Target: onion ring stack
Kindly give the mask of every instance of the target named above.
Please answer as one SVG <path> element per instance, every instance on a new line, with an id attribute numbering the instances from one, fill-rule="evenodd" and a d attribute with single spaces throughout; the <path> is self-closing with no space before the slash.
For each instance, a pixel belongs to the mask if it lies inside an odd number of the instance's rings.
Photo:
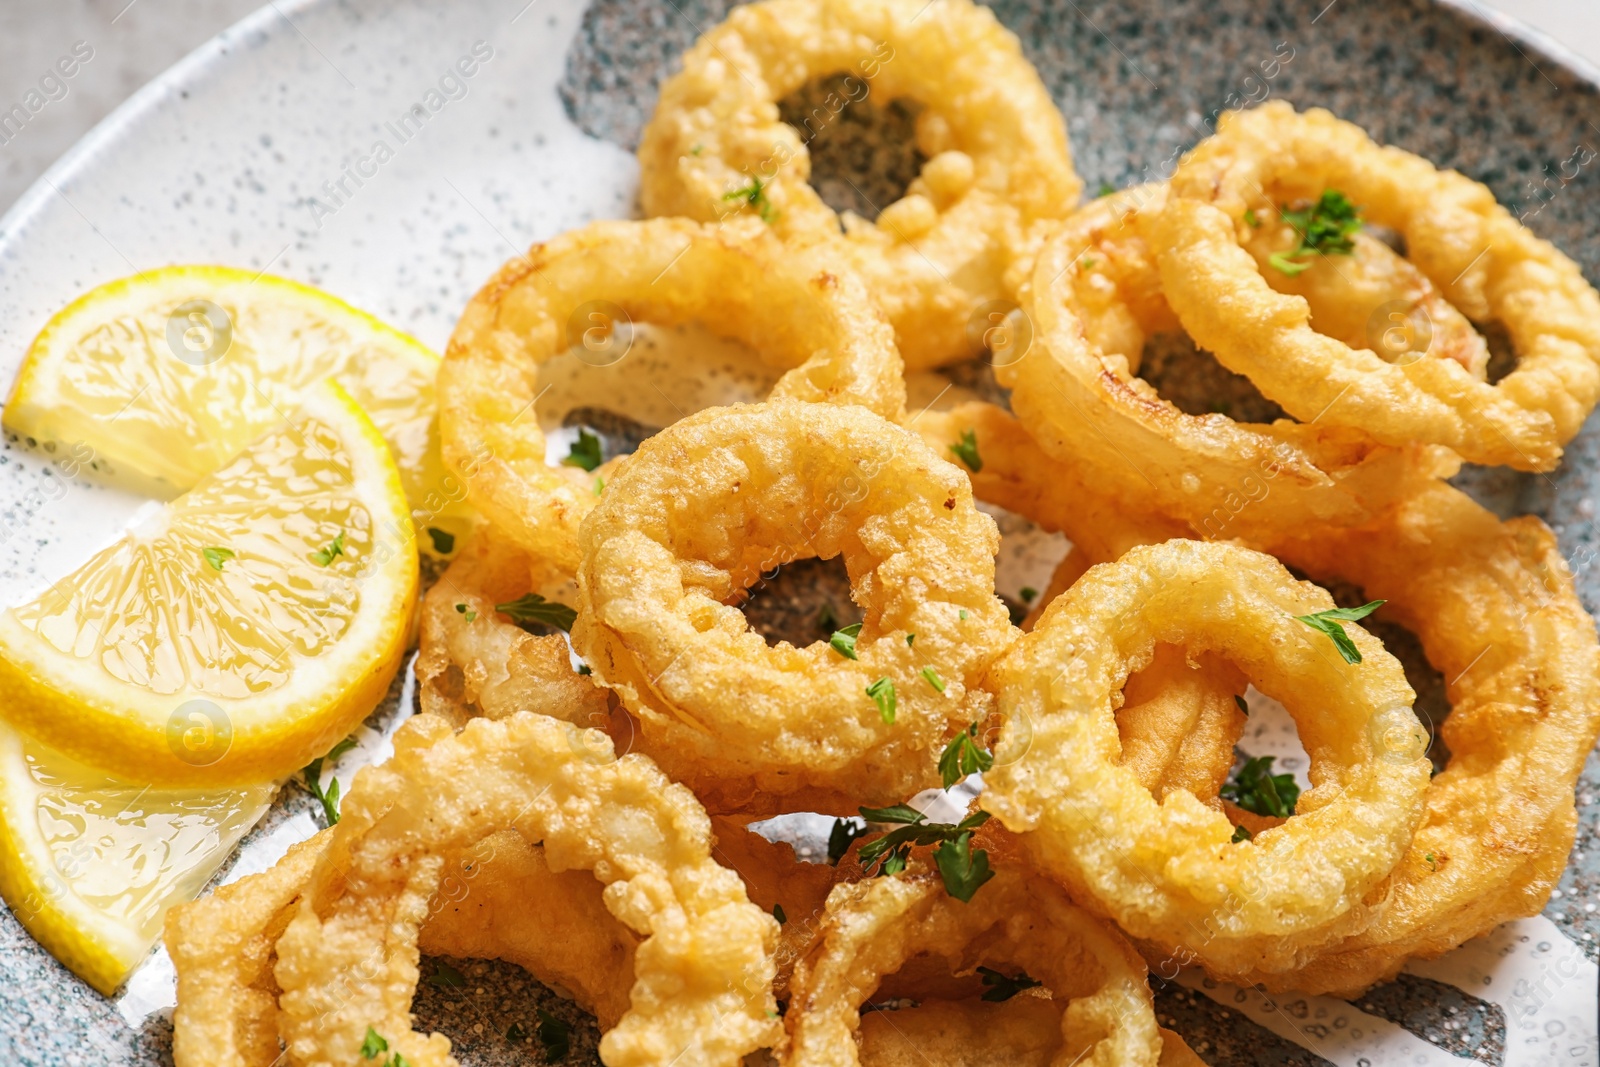
<path id="1" fill-rule="evenodd" d="M 1003 271 L 1036 222 L 1064 217 L 1077 200 L 1082 185 L 1073 170 L 1064 123 L 1016 40 L 986 8 L 964 0 L 766 0 L 736 8 L 685 55 L 683 70 L 663 84 L 656 112 L 640 139 L 641 203 L 649 215 L 680 215 L 710 223 L 747 209 L 758 211 L 784 240 L 798 246 L 822 242 L 861 273 L 889 317 L 907 365 L 917 369 L 971 356 L 970 319 L 982 303 L 1004 297 Z M 815 78 L 848 73 L 838 111 L 874 96 L 886 100 L 908 99 L 923 106 L 916 138 L 928 161 L 903 198 L 883 207 L 875 224 L 848 213 L 842 220 L 810 187 L 807 144 L 837 116 L 832 101 L 799 130 L 781 121 L 777 102 Z"/>

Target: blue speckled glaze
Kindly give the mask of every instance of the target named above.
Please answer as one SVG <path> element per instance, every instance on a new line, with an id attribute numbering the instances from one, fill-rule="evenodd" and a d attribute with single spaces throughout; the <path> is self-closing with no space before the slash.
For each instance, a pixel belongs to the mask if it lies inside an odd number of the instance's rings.
<path id="1" fill-rule="evenodd" d="M 0 222 L 0 368 L 8 379 L 32 336 L 54 310 L 89 286 L 154 265 L 209 260 L 268 270 L 317 284 L 440 347 L 465 301 L 498 264 L 531 242 L 595 218 L 633 214 L 636 167 L 630 154 L 662 78 L 698 32 L 726 14 L 726 0 L 516 0 L 302 0 L 270 6 L 185 60 L 103 124 Z M 1600 281 L 1600 162 L 1583 167 L 1572 182 L 1547 181 L 1579 148 L 1600 149 L 1595 75 L 1551 46 L 1454 4 L 1365 0 L 999 0 L 995 13 L 1016 32 L 1067 117 L 1077 163 L 1089 189 L 1162 177 L 1223 108 L 1273 97 L 1328 107 L 1390 141 L 1478 178 Z M 1273 999 L 1184 977 L 1157 990 L 1157 1013 L 1211 1064 L 1459 1064 L 1600 1064 L 1592 1020 L 1600 895 L 1600 759 L 1592 756 L 1579 787 L 1579 832 L 1572 862 L 1542 919 L 1518 923 L 1348 1003 L 1322 998 Z M 21 1065 L 170 1063 L 170 1028 L 155 971 L 114 1002 L 78 983 L 0 912 L 0 1058 Z M 117 529 L 139 502 L 98 479 L 61 479 L 42 452 L 10 440 L 0 446 L 0 600 L 10 603 L 68 569 Z M 422 988 L 417 1023 L 450 1034 L 468 1064 L 527 1063 L 538 1043 L 504 1038 L 512 1022 L 531 1033 L 537 1006 L 578 1021 L 572 1007 L 508 966 L 458 962 L 467 986 Z M 1556 528 L 1590 610 L 1600 607 L 1594 480 L 1600 476 L 1600 424 L 1592 420 L 1550 477 L 1470 470 L 1459 481 L 1501 514 L 1538 513 Z M 401 143 L 386 127 L 480 41 L 494 54 L 418 136 Z M 315 803 L 292 785 L 240 854 L 258 860 L 314 829 Z M 394 158 L 327 216 L 312 211 L 313 199 L 379 139 L 393 140 Z M 399 683 L 364 731 L 369 759 L 411 701 Z M 1536 999 L 1575 995 L 1588 1019 L 1524 1011 Z M 577 1032 L 571 1063 L 595 1063 L 592 1027 Z"/>

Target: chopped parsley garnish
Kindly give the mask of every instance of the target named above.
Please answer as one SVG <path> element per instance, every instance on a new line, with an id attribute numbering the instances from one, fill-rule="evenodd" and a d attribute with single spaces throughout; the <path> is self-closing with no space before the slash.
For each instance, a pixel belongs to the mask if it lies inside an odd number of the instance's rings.
<path id="1" fill-rule="evenodd" d="M 388 1050 L 388 1042 L 371 1027 L 369 1026 L 364 1040 L 360 1048 L 360 1054 L 365 1059 L 374 1059 L 381 1053 Z"/>
<path id="2" fill-rule="evenodd" d="M 1286 818 L 1293 815 L 1300 790 L 1291 773 L 1272 774 L 1273 756 L 1248 758 L 1235 776 L 1222 787 L 1219 794 L 1245 810 L 1258 815 Z"/>
<path id="3" fill-rule="evenodd" d="M 914 647 L 914 643 L 916 635 L 913 633 L 907 633 L 905 640 L 908 647 Z"/>
<path id="4" fill-rule="evenodd" d="M 506 1040 L 511 1043 L 521 1043 L 527 1039 L 527 1032 L 521 1027 L 520 1023 L 513 1022 L 507 1029 L 505 1033 Z"/>
<path id="5" fill-rule="evenodd" d="M 599 497 L 603 495 L 606 480 L 602 477 L 596 477 L 593 487 L 593 495 Z"/>
<path id="6" fill-rule="evenodd" d="M 554 1063 L 565 1059 L 570 1051 L 570 1029 L 569 1025 L 542 1009 L 537 1009 L 539 1021 L 536 1033 L 543 1047 L 546 1062 Z"/>
<path id="7" fill-rule="evenodd" d="M 876 703 L 883 722 L 888 725 L 895 721 L 897 704 L 895 687 L 891 679 L 885 676 L 878 679 L 866 687 L 865 693 Z"/>
<path id="8" fill-rule="evenodd" d="M 969 617 L 968 613 L 966 609 L 959 609 L 959 619 L 962 621 L 966 621 Z"/>
<path id="9" fill-rule="evenodd" d="M 1038 596 L 1038 591 L 1032 587 L 1024 586 L 1019 591 L 1020 598 L 1026 603 L 1030 603 Z"/>
<path id="10" fill-rule="evenodd" d="M 579 663 L 576 673 L 587 676 L 592 674 L 592 667 L 586 663 Z"/>
<path id="11" fill-rule="evenodd" d="M 937 844 L 933 857 L 948 893 L 965 902 L 993 876 L 985 850 L 971 850 L 972 832 L 989 820 L 989 812 L 980 811 L 966 817 L 956 824 L 928 823 L 924 814 L 904 804 L 879 809 L 859 808 L 861 815 L 871 822 L 897 823 L 901 825 L 862 847 L 859 854 L 864 871 L 880 864 L 879 875 L 892 875 L 904 869 L 911 847 Z"/>
<path id="12" fill-rule="evenodd" d="M 477 614 L 475 610 L 469 609 L 468 605 L 464 603 L 456 603 L 455 610 L 464 616 L 466 622 L 471 623 L 475 621 Z"/>
<path id="13" fill-rule="evenodd" d="M 1362 663 L 1362 654 L 1342 626 L 1344 622 L 1361 620 L 1371 614 L 1387 601 L 1376 600 L 1354 608 L 1337 608 L 1302 616 L 1294 616 L 1297 620 L 1326 635 L 1331 639 L 1343 659 L 1350 664 Z"/>
<path id="14" fill-rule="evenodd" d="M 339 822 L 340 784 L 335 777 L 325 791 L 320 785 L 321 775 L 325 762 L 332 762 L 357 745 L 353 738 L 346 738 L 338 743 L 323 756 L 312 760 L 303 770 L 304 781 L 309 792 L 321 803 L 327 825 L 331 827 Z"/>
<path id="15" fill-rule="evenodd" d="M 1430 868 L 1430 870 L 1437 871 L 1436 857 L 1433 852 L 1429 852 L 1424 855 L 1424 860 Z"/>
<path id="16" fill-rule="evenodd" d="M 1260 224 L 1260 220 L 1253 209 L 1247 209 L 1243 217 L 1246 224 L 1253 228 L 1259 228 Z"/>
<path id="17" fill-rule="evenodd" d="M 1101 182 L 1096 193 L 1096 198 L 1102 198 L 1116 193 L 1117 189 L 1109 183 L 1105 182 Z"/>
<path id="18" fill-rule="evenodd" d="M 577 438 L 570 447 L 567 456 L 561 461 L 562 465 L 578 467 L 588 472 L 593 472 L 603 461 L 601 442 L 598 436 L 592 433 L 585 427 L 580 427 Z"/>
<path id="19" fill-rule="evenodd" d="M 762 221 L 770 223 L 774 220 L 776 213 L 767 197 L 764 184 L 760 178 L 752 176 L 750 185 L 724 194 L 723 200 L 742 200 L 749 206 L 756 209 Z"/>
<path id="20" fill-rule="evenodd" d="M 327 567 L 337 558 L 344 555 L 345 530 L 341 530 L 337 536 L 324 548 L 313 553 L 312 558 L 319 566 Z"/>
<path id="21" fill-rule="evenodd" d="M 449 532 L 436 527 L 428 527 L 427 531 L 436 552 L 442 555 L 449 555 L 454 551 L 455 543 L 455 536 Z"/>
<path id="22" fill-rule="evenodd" d="M 981 472 L 983 465 L 976 439 L 975 430 L 969 428 L 962 432 L 960 441 L 947 446 L 950 451 L 958 458 L 974 473 Z"/>
<path id="23" fill-rule="evenodd" d="M 442 961 L 436 961 L 434 973 L 429 977 L 429 983 L 437 987 L 448 988 L 458 988 L 466 986 L 465 977 L 454 967 Z"/>
<path id="24" fill-rule="evenodd" d="M 1242 695 L 1235 695 L 1233 698 L 1240 712 L 1248 716 L 1249 714 L 1249 707 L 1247 702 Z"/>
<path id="25" fill-rule="evenodd" d="M 1280 209 L 1280 217 L 1298 232 L 1300 245 L 1289 253 L 1274 253 L 1268 258 L 1271 265 L 1287 275 L 1294 276 L 1309 268 L 1311 264 L 1302 260 L 1309 255 L 1351 254 L 1354 249 L 1352 236 L 1362 225 L 1359 215 L 1360 210 L 1341 191 L 1329 189 L 1324 191 L 1318 201 L 1308 208 L 1293 210 L 1284 205 Z"/>
<path id="26" fill-rule="evenodd" d="M 851 660 L 858 660 L 857 647 L 857 638 L 862 627 L 860 622 L 836 631 L 831 635 L 829 645 L 842 656 Z"/>
<path id="27" fill-rule="evenodd" d="M 779 903 L 774 905 L 772 914 L 776 920 L 780 925 L 784 925 L 787 921 L 786 914 L 781 904 Z"/>
<path id="28" fill-rule="evenodd" d="M 948 789 L 965 776 L 982 771 L 987 771 L 993 766 L 993 754 L 980 746 L 977 739 L 977 723 L 973 722 L 966 731 L 957 734 L 945 748 L 940 758 L 938 766 L 944 788 Z"/>
<path id="29" fill-rule="evenodd" d="M 1231 843 L 1236 843 L 1251 840 L 1253 836 L 1246 826 L 1242 825 L 1237 825 L 1231 839 Z"/>
<path id="30" fill-rule="evenodd" d="M 979 966 L 976 971 L 982 976 L 982 984 L 989 987 L 981 996 L 980 1000 L 999 1003 L 1006 1001 L 1026 989 L 1038 987 L 1041 983 L 1024 972 L 1020 972 L 1014 977 L 1008 976 L 1001 972 L 987 967 Z"/>
<path id="31" fill-rule="evenodd" d="M 837 866 L 852 842 L 868 833 L 867 827 L 861 821 L 851 818 L 836 818 L 830 832 L 828 847 L 828 860 L 831 866 Z"/>
<path id="32" fill-rule="evenodd" d="M 226 561 L 236 559 L 236 553 L 229 549 L 221 547 L 206 547 L 202 549 L 202 554 L 205 561 L 214 571 L 221 572 Z"/>
<path id="33" fill-rule="evenodd" d="M 946 684 L 933 669 L 932 667 L 924 667 L 920 672 L 921 677 L 934 689 L 941 694 L 946 691 Z"/>
<path id="34" fill-rule="evenodd" d="M 515 600 L 495 605 L 495 611 L 506 615 L 516 624 L 526 629 L 533 624 L 542 624 L 556 627 L 569 633 L 577 614 L 573 608 L 555 601 L 548 601 L 541 595 L 528 592 Z"/>

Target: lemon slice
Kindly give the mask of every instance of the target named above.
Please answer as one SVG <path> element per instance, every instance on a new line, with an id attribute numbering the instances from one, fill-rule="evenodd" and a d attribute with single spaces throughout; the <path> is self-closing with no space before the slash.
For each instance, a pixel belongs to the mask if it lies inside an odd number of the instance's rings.
<path id="1" fill-rule="evenodd" d="M 0 724 L 0 894 L 24 926 L 56 958 L 100 992 L 110 995 L 146 957 L 162 931 L 163 917 L 170 906 L 196 898 L 243 834 L 267 811 L 278 786 L 272 782 L 233 790 L 187 791 L 157 790 L 92 770 Z"/>
<path id="2" fill-rule="evenodd" d="M 398 472 L 381 436 L 358 404 L 333 383 L 310 392 L 303 406 L 220 470 L 168 505 L 154 504 L 113 544 L 28 604 L 0 612 L 0 714 L 19 730 L 85 763 L 140 782 L 189 787 L 262 781 L 287 775 L 327 750 L 377 705 L 395 674 L 405 647 L 418 584 L 416 545 Z"/>
<path id="3" fill-rule="evenodd" d="M 434 385 L 439 357 L 418 342 L 324 292 L 289 280 L 215 265 L 161 268 L 94 288 L 54 316 L 31 345 L 2 418 L 5 428 L 25 438 L 54 443 L 78 459 L 99 458 L 127 476 L 129 483 L 165 499 L 187 490 L 297 408 L 306 391 L 332 376 L 367 410 L 396 457 L 420 534 L 431 527 L 447 532 L 440 545 L 466 531 L 470 515 L 460 481 L 448 475 L 440 459 Z"/>

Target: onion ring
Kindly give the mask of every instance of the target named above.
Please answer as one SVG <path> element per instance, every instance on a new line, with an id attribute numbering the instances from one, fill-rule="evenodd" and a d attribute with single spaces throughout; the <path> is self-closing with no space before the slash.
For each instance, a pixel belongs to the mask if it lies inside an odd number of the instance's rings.
<path id="1" fill-rule="evenodd" d="M 413 1033 L 408 1005 L 417 979 L 418 930 L 440 878 L 443 854 L 508 828 L 542 844 L 551 869 L 590 869 L 603 884 L 606 908 L 643 939 L 636 953 L 631 1008 L 601 1040 L 601 1055 L 614 1067 L 683 1058 L 682 1063 L 737 1065 L 744 1054 L 771 1044 L 777 1037 L 771 990 L 776 923 L 750 904 L 736 876 L 710 860 L 710 823 L 693 797 L 640 756 L 613 757 L 606 737 L 542 716 L 522 714 L 498 721 L 475 719 L 453 737 L 446 723 L 429 715 L 413 718 L 395 736 L 395 756 L 386 764 L 361 770 L 295 915 L 277 942 L 280 1030 L 293 1063 L 348 1063 L 371 1026 L 417 1067 L 454 1064 L 446 1037 Z"/>
<path id="2" fill-rule="evenodd" d="M 1485 186 L 1394 147 L 1380 147 L 1357 127 L 1317 108 L 1301 114 L 1277 100 L 1250 111 L 1224 114 L 1215 133 L 1183 160 L 1170 182 L 1171 195 L 1149 229 L 1169 301 L 1191 336 L 1297 418 L 1358 429 L 1380 442 L 1398 446 L 1420 440 L 1448 446 L 1469 461 L 1538 471 L 1551 470 L 1600 397 L 1600 297 L 1571 260 L 1517 222 Z M 1358 349 L 1310 328 L 1305 301 L 1273 292 L 1253 258 L 1239 249 L 1247 211 L 1262 206 L 1263 197 L 1317 199 L 1329 188 L 1341 191 L 1373 221 L 1402 233 L 1411 259 L 1471 320 L 1503 323 L 1519 358 L 1517 368 L 1494 386 L 1477 379 L 1452 359 L 1387 362 L 1369 348 Z"/>
<path id="3" fill-rule="evenodd" d="M 852 1036 L 860 1024 L 860 1008 L 884 978 L 920 952 L 944 958 L 954 973 L 969 973 L 979 964 L 1019 965 L 1051 991 L 1057 1015 L 1060 1047 L 1052 1061 L 1057 1064 L 1156 1065 L 1162 1049 L 1143 961 L 1117 933 L 1101 925 L 1050 883 L 1003 866 L 968 904 L 948 896 L 937 874 L 918 861 L 903 874 L 841 885 L 830 894 L 821 938 L 795 971 L 791 1006 L 785 1017 L 786 1040 L 778 1055 L 783 1067 L 849 1067 L 862 1062 Z"/>
<path id="4" fill-rule="evenodd" d="M 1325 591 L 1293 579 L 1274 559 L 1237 546 L 1175 541 L 1132 550 L 1117 563 L 1091 569 L 992 670 L 1004 725 L 980 803 L 1020 836 L 1038 865 L 1064 881 L 1082 904 L 1116 921 L 1135 939 L 1201 962 L 1218 977 L 1287 970 L 1310 948 L 1371 922 L 1365 899 L 1398 863 L 1420 818 L 1430 765 L 1424 756 L 1425 733 L 1411 711 L 1413 695 L 1400 666 L 1375 639 L 1353 626 L 1346 627 L 1364 659 L 1345 664 L 1322 637 L 1293 618 L 1333 607 Z M 1158 804 L 1128 766 L 1121 766 L 1112 701 L 1131 669 L 1147 662 L 1157 642 L 1225 655 L 1271 693 L 1318 695 L 1316 716 L 1288 701 L 1312 760 L 1312 789 L 1301 795 L 1296 816 L 1254 839 L 1232 843 L 1233 824 L 1184 789 L 1173 790 Z"/>
<path id="5" fill-rule="evenodd" d="M 573 670 L 568 645 L 560 635 L 537 636 L 498 616 L 495 605 L 509 602 L 530 591 L 530 575 L 540 572 L 532 560 L 486 526 L 464 545 L 422 601 L 419 653 L 414 665 L 420 711 L 441 716 L 458 728 L 474 717 L 503 718 L 523 710 L 609 731 L 620 746 L 626 747 L 628 731 L 616 728 L 607 692 Z M 554 583 L 554 576 L 546 575 L 545 591 Z"/>
<path id="6" fill-rule="evenodd" d="M 1151 251 L 1139 235 L 1141 225 L 1166 197 L 1161 187 L 1145 186 L 1099 199 L 1070 218 L 1039 252 L 1021 302 L 1034 327 L 1034 345 L 1020 359 L 996 369 L 997 378 L 1013 388 L 1012 407 L 1045 451 L 1078 469 L 1099 495 L 1115 501 L 1140 500 L 1188 524 L 1190 537 L 1250 537 L 1285 513 L 1297 523 L 1314 520 L 1340 526 L 1357 525 L 1441 470 L 1440 450 L 1377 447 L 1360 431 L 1330 426 L 1238 423 L 1223 414 L 1187 415 L 1134 375 L 1147 336 L 1178 326 L 1165 300 Z M 1359 262 L 1385 283 L 1402 274 L 1392 253 L 1380 246 Z M 1370 288 L 1369 279 L 1353 267 L 1346 271 Z M 1334 286 L 1325 282 L 1317 296 L 1329 297 Z M 1270 508 L 1259 505 L 1269 496 L 1277 498 Z"/>
<path id="7" fill-rule="evenodd" d="M 804 789 L 855 798 L 855 803 L 890 804 L 938 782 L 937 757 L 946 734 L 987 716 L 991 700 L 977 680 L 1015 633 L 993 588 L 997 527 L 974 504 L 969 481 L 913 435 L 860 408 L 775 400 L 694 414 L 649 439 L 631 458 L 585 523 L 574 646 L 640 721 L 642 748 L 716 810 L 743 810 L 751 789 L 799 803 Z M 796 558 L 842 556 L 865 621 L 847 656 L 825 642 L 769 647 L 730 603 L 750 588 L 764 571 Z M 875 679 L 889 679 L 892 706 L 874 700 Z"/>
<path id="8" fill-rule="evenodd" d="M 754 182 L 749 201 L 788 243 L 834 245 L 862 274 L 893 324 L 901 352 L 914 369 L 971 356 L 969 320 L 982 303 L 1004 296 L 1002 272 L 1034 222 L 1063 217 L 1077 202 L 1082 188 L 1072 165 L 1063 119 L 1013 35 L 984 7 L 962 0 L 929 5 L 923 0 L 767 0 L 736 8 L 684 55 L 682 71 L 663 84 L 656 111 L 640 142 L 641 203 L 648 215 L 681 215 L 707 222 L 721 220 Z M 903 199 L 884 207 L 875 224 L 849 213 L 841 220 L 808 183 L 811 163 L 806 145 L 841 110 L 873 92 L 887 100 L 908 98 L 924 106 L 916 137 L 928 160 Z M 813 79 L 846 71 L 846 99 L 805 121 L 807 137 L 781 120 L 777 102 Z"/>
<path id="9" fill-rule="evenodd" d="M 1452 758 L 1427 788 L 1425 817 L 1394 873 L 1387 903 L 1370 928 L 1318 949 L 1304 968 L 1290 974 L 1251 976 L 1275 988 L 1348 996 L 1392 975 L 1411 957 L 1435 957 L 1511 918 L 1535 915 L 1546 903 L 1569 858 L 1575 827 L 1574 786 L 1600 731 L 1600 648 L 1593 621 L 1581 606 L 1554 535 L 1535 517 L 1501 521 L 1458 490 L 1441 483 L 1399 509 L 1392 518 L 1369 530 L 1282 542 L 1273 551 L 1318 578 L 1351 580 L 1371 596 L 1388 598 L 1384 611 L 1418 635 L 1429 660 L 1448 680 L 1451 712 L 1440 728 Z"/>
<path id="10" fill-rule="evenodd" d="M 758 223 L 710 229 L 677 218 L 637 222 L 599 222 L 553 239 L 505 265 L 468 304 L 448 346 L 439 377 L 442 452 L 448 467 L 463 473 L 470 500 L 491 523 L 535 557 L 570 575 L 578 565 L 577 526 L 596 500 L 592 477 L 573 468 L 553 468 L 545 462 L 545 438 L 531 412 L 538 394 L 537 368 L 597 330 L 611 338 L 618 313 L 632 320 L 675 325 L 695 318 L 753 347 L 773 364 L 793 368 L 780 379 L 772 395 L 810 401 L 864 405 L 894 419 L 903 413 L 904 387 L 890 329 L 859 280 L 827 256 L 787 249 Z M 601 359 L 622 358 L 601 343 Z"/>

